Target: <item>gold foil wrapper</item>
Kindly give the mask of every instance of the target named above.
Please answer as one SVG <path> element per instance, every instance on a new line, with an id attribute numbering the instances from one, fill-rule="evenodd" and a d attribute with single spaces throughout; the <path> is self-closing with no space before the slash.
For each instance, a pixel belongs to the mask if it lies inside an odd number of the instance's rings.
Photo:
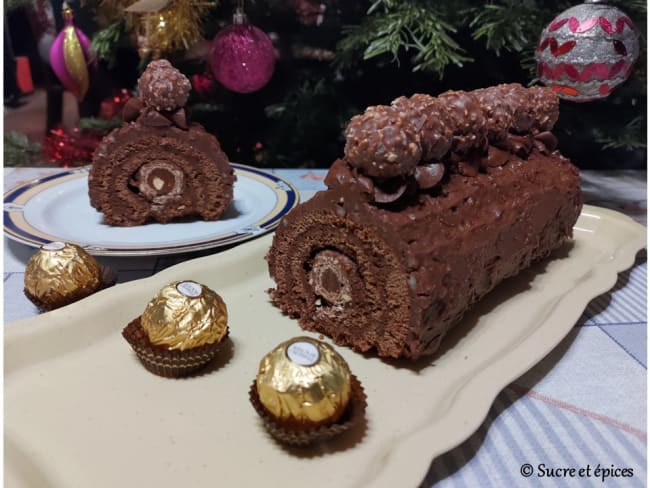
<path id="1" fill-rule="evenodd" d="M 172 283 L 162 288 L 154 298 L 149 302 L 141 316 L 141 324 L 153 344 L 160 345 L 176 350 L 185 350 L 196 347 L 217 342 L 224 338 L 228 332 L 227 321 L 228 317 L 226 305 L 220 296 L 208 287 L 191 281 L 182 281 Z"/>
<path id="2" fill-rule="evenodd" d="M 41 301 L 54 304 L 68 301 L 72 297 L 80 298 L 96 291 L 102 287 L 102 270 L 100 265 L 93 257 L 80 247 L 72 243 L 54 242 L 45 245 L 30 258 L 26 266 L 24 282 L 25 291 Z"/>
<path id="3" fill-rule="evenodd" d="M 275 419 L 290 426 L 309 428 L 335 422 L 342 416 L 350 400 L 351 390 L 350 371 L 346 362 L 333 348 L 326 344 L 307 337 L 298 337 L 282 343 L 261 360 L 256 380 L 256 387 L 260 402 Z"/>

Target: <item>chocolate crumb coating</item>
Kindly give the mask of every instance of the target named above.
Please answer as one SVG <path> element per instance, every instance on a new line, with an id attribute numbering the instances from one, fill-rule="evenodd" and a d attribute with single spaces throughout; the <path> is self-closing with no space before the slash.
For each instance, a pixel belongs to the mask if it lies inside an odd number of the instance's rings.
<path id="1" fill-rule="evenodd" d="M 533 129 L 536 132 L 543 132 L 551 130 L 559 118 L 559 98 L 551 91 L 546 88 L 538 86 L 533 86 L 528 89 L 528 91 L 533 109 L 534 116 Z"/>
<path id="2" fill-rule="evenodd" d="M 411 97 L 401 96 L 391 102 L 391 106 L 399 111 L 401 117 L 407 119 L 417 131 L 421 131 L 422 128 L 427 117 L 428 107 L 431 103 L 435 103 L 435 98 L 426 94 L 415 94 Z"/>
<path id="3" fill-rule="evenodd" d="M 451 151 L 436 161 L 417 164 L 411 175 L 401 176 L 408 189 L 396 200 L 386 203 L 376 198 L 375 191 L 388 180 L 367 177 L 347 159 L 336 160 L 325 180 L 328 188 L 293 210 L 280 224 L 266 258 L 276 288 L 269 291 L 273 303 L 290 316 L 298 319 L 302 328 L 327 335 L 337 343 L 363 352 L 375 351 L 379 356 L 414 359 L 435 353 L 447 332 L 462 319 L 467 310 L 498 284 L 553 252 L 569 239 L 583 204 L 578 170 L 554 148 L 557 141 L 549 130 L 556 117 L 556 105 L 548 88 L 533 94 L 519 85 L 500 85 L 475 94 L 448 92 L 439 98 L 454 130 Z M 417 118 L 419 112 L 403 98 L 393 103 L 407 117 Z M 423 104 L 433 111 L 435 104 L 423 97 Z"/>
<path id="4" fill-rule="evenodd" d="M 182 73 L 172 66 L 168 60 L 160 59 L 150 62 L 138 81 L 138 88 L 140 96 L 146 106 L 151 107 L 159 111 L 172 111 L 184 106 L 188 99 L 191 88 L 191 83 Z"/>
<path id="5" fill-rule="evenodd" d="M 500 85 L 494 88 L 498 92 L 505 102 L 509 104 L 512 112 L 512 117 L 510 127 L 510 131 L 516 133 L 525 133 L 531 130 L 535 121 L 535 113 L 532 100 L 527 89 L 518 84 L 508 84 Z"/>
<path id="6" fill-rule="evenodd" d="M 420 135 L 422 150 L 421 160 L 428 163 L 440 160 L 451 148 L 453 133 L 453 122 L 447 114 L 443 102 L 429 95 L 421 94 L 414 94 L 411 98 L 400 97 L 392 102 L 392 106 L 399 110 L 401 114 L 411 122 Z"/>
<path id="7" fill-rule="evenodd" d="M 438 162 L 449 152 L 454 141 L 454 129 L 453 120 L 449 113 L 440 99 L 435 102 L 427 106 L 427 117 L 421 130 L 422 147 L 423 147 L 422 161 L 426 163 Z"/>
<path id="8" fill-rule="evenodd" d="M 206 220 L 218 220 L 232 201 L 235 174 L 217 139 L 200 125 L 188 123 L 183 105 L 187 99 L 190 82 L 165 60 L 151 62 L 139 81 L 142 99 L 131 98 L 123 111 L 124 125 L 106 136 L 95 152 L 88 182 L 90 204 L 103 214 L 104 223 L 117 226 L 141 225 L 151 221 L 165 223 L 181 218 L 200 218 Z"/>
<path id="9" fill-rule="evenodd" d="M 368 108 L 363 114 L 355 116 L 350 120 L 345 132 L 346 137 L 345 154 L 346 160 L 363 174 L 373 177 L 388 178 L 411 174 L 420 160 L 422 151 L 419 135 L 410 121 L 401 115 L 396 108 L 385 106 L 374 106 Z"/>
<path id="10" fill-rule="evenodd" d="M 482 108 L 490 140 L 502 139 L 506 133 L 510 131 L 513 121 L 514 112 L 516 107 L 505 97 L 503 91 L 498 86 L 475 90 L 472 92 L 479 102 Z"/>
<path id="11" fill-rule="evenodd" d="M 466 154 L 472 150 L 481 150 L 486 147 L 487 141 L 487 128 L 480 102 L 471 92 L 453 91 L 449 91 L 442 94 L 437 98 L 444 104 L 444 108 L 440 109 L 445 111 L 453 131 L 452 145 L 451 150 L 458 154 Z"/>

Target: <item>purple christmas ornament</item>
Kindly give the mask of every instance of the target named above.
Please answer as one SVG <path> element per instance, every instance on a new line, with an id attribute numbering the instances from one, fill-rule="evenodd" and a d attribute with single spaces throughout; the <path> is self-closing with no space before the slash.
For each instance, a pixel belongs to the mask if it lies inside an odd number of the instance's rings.
<path id="1" fill-rule="evenodd" d="M 234 16 L 233 23 L 220 31 L 213 40 L 209 61 L 214 78 L 228 89 L 240 93 L 250 93 L 258 90 L 267 84 L 273 75 L 276 58 L 275 50 L 268 35 L 258 28 L 247 23 L 242 11 L 238 11 Z"/>
<path id="2" fill-rule="evenodd" d="M 89 84 L 89 67 L 94 67 L 94 57 L 90 47 L 91 43 L 87 36 L 74 26 L 72 9 L 65 2 L 63 13 L 65 21 L 65 26 L 55 39 L 50 50 L 50 62 L 52 69 L 63 85 L 65 89 L 73 93 L 78 100 L 82 100 L 87 92 Z"/>

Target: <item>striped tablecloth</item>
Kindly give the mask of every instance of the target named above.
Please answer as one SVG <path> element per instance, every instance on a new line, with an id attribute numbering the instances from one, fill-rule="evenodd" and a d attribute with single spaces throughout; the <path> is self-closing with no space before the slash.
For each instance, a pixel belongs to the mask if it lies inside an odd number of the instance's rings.
<path id="1" fill-rule="evenodd" d="M 480 429 L 460 446 L 433 461 L 422 486 L 458 487 L 581 486 L 646 487 L 647 341 L 647 266 L 645 252 L 639 255 L 634 266 L 620 275 L 616 287 L 592 301 L 569 335 L 539 364 L 505 388 L 497 398 Z M 582 176 L 586 203 L 611 208 L 629 215 L 641 223 L 646 225 L 646 173 L 633 171 L 605 172 L 583 171 Z M 4 322 L 35 315 L 38 311 L 22 294 L 25 264 L 34 250 L 4 239 Z M 140 258 L 101 258 L 118 272 L 120 282 L 146 277 L 169 266 L 200 255 L 195 254 Z M 324 170 L 288 170 L 272 170 L 296 185 L 304 200 L 323 187 Z M 52 173 L 55 169 L 9 168 L 4 171 L 5 191 L 19 183 Z"/>

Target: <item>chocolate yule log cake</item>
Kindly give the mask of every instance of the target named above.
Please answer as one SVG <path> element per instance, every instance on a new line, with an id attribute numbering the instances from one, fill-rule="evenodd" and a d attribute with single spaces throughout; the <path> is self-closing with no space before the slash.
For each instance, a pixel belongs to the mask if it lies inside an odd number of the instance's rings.
<path id="1" fill-rule="evenodd" d="M 198 124 L 188 123 L 184 107 L 191 87 L 189 80 L 165 60 L 157 60 L 150 63 L 138 81 L 139 97 L 130 98 L 123 110 L 124 125 L 108 134 L 95 152 L 89 178 L 89 194 L 91 205 L 103 214 L 105 223 L 117 226 L 141 225 L 149 221 L 164 223 L 182 217 L 217 221 L 232 201 L 233 197 L 234 172 L 217 139 Z"/>
<path id="2" fill-rule="evenodd" d="M 362 114 L 352 118 L 346 130 L 345 157 L 334 162 L 324 182 L 329 187 L 292 211 L 280 222 L 267 257 L 270 274 L 277 286 L 269 292 L 274 304 L 299 321 L 302 328 L 329 335 L 335 342 L 362 351 L 376 350 L 378 356 L 416 358 L 436 352 L 442 339 L 470 307 L 503 280 L 520 272 L 534 261 L 544 258 L 570 238 L 582 205 L 578 170 L 556 150 L 556 139 L 550 131 L 558 117 L 559 100 L 550 89 L 509 84 L 469 92 L 449 91 L 436 98 L 420 94 L 396 99 L 391 106 L 370 107 Z"/>

